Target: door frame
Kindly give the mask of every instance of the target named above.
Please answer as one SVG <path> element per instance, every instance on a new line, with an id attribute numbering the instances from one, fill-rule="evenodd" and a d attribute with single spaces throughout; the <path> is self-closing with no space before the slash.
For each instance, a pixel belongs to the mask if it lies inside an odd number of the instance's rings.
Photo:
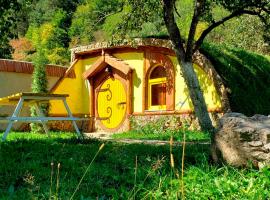
<path id="1" fill-rule="evenodd" d="M 106 68 L 105 68 L 99 72 L 99 73 L 92 77 L 88 78 L 88 80 L 90 84 L 90 91 L 89 95 L 90 105 L 90 114 L 91 118 L 93 118 L 96 123 L 97 124 L 93 123 L 93 129 L 91 130 L 96 130 L 97 127 L 95 127 L 96 125 L 102 129 L 103 130 L 107 132 L 115 132 L 119 130 L 125 123 L 127 120 L 127 126 L 126 130 L 130 130 L 131 128 L 130 120 L 129 119 L 133 112 L 132 99 L 133 99 L 132 82 L 132 71 L 126 75 L 112 66 L 109 66 L 112 68 L 110 73 L 106 71 Z M 98 119 L 99 115 L 97 110 L 98 102 L 97 104 L 97 99 L 98 91 L 102 85 L 108 78 L 112 77 L 112 76 L 120 81 L 123 85 L 124 89 L 126 93 L 126 111 L 122 121 L 121 122 L 116 128 L 110 129 L 104 126 L 102 122 Z"/>
<path id="2" fill-rule="evenodd" d="M 100 89 L 104 83 L 106 81 L 110 78 L 114 78 L 120 81 L 122 84 L 123 85 L 126 96 L 126 102 L 128 102 L 129 101 L 127 93 L 128 93 L 127 82 L 127 80 L 115 73 L 112 74 L 114 75 L 111 75 L 103 73 L 103 77 L 101 74 L 101 77 L 96 77 L 96 83 L 94 87 L 95 95 L 94 109 L 95 113 L 95 117 L 98 124 L 102 129 L 106 131 L 111 132 L 117 131 L 121 126 L 122 128 L 123 123 L 126 121 L 128 112 L 127 111 L 127 104 L 129 103 L 126 103 L 126 108 L 125 113 L 123 118 L 117 127 L 113 128 L 108 128 L 103 124 L 99 118 L 100 118 L 98 111 L 98 94 Z"/>
<path id="3" fill-rule="evenodd" d="M 89 96 L 90 104 L 89 108 L 90 116 L 93 120 L 98 122 L 100 120 L 96 120 L 97 113 L 96 112 L 96 89 L 106 77 L 111 75 L 118 76 L 125 82 L 127 93 L 126 91 L 127 99 L 126 110 L 127 128 L 124 130 L 130 130 L 131 126 L 130 125 L 130 121 L 129 119 L 133 112 L 133 73 L 134 69 L 128 64 L 122 60 L 102 51 L 102 55 L 93 63 L 91 67 L 86 70 L 82 75 L 84 79 L 89 81 Z M 92 130 L 95 130 L 95 123 L 92 123 Z M 110 132 L 114 132 L 117 130 L 105 130 Z M 108 70 L 108 66 L 110 66 L 110 70 Z M 119 128 L 125 123 L 123 122 Z"/>

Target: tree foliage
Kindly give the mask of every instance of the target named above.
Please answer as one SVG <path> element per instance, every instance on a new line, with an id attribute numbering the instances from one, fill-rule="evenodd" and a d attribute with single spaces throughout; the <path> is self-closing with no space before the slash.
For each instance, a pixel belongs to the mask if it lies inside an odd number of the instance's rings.
<path id="1" fill-rule="evenodd" d="M 48 61 L 45 56 L 45 54 L 42 48 L 38 48 L 37 52 L 34 58 L 33 65 L 34 63 L 34 71 L 32 77 L 32 92 L 37 93 L 47 93 L 48 91 L 48 82 L 46 74 L 46 65 L 48 62 Z M 34 132 L 43 133 L 44 131 L 41 124 L 32 123 L 30 126 L 31 126 L 31 131 Z M 49 104 L 42 104 L 41 107 L 42 112 L 46 115 L 48 114 L 49 106 Z M 31 107 L 31 116 L 37 116 L 37 112 L 35 108 L 36 107 Z"/>
<path id="2" fill-rule="evenodd" d="M 262 54 L 269 54 L 270 50 L 270 45 L 269 47 L 270 42 L 265 37 L 266 32 L 265 25 L 255 16 L 245 15 L 227 22 L 222 26 L 218 27 L 212 32 L 209 35 L 206 39 L 206 41 L 221 45 L 225 43 L 226 44 L 234 48 L 240 48 L 255 52 L 258 52 Z M 244 23 L 247 26 L 243 26 Z"/>
<path id="3" fill-rule="evenodd" d="M 123 37 L 151 37 L 168 38 L 168 33 L 162 15 L 162 5 L 160 0 L 149 0 L 145 1 L 139 0 L 111 0 L 107 1 L 103 0 L 20 0 L 15 1 L 13 0 L 7 2 L 2 0 L 0 18 L 0 36 L 1 40 L 0 53 L 0 57 L 7 58 L 18 55 L 18 49 L 11 47 L 9 41 L 18 39 L 17 43 L 20 43 L 21 38 L 26 38 L 31 42 L 34 49 L 26 49 L 28 61 L 32 59 L 36 50 L 35 39 L 30 36 L 33 29 L 41 34 L 47 27 L 52 37 L 47 38 L 46 55 L 50 63 L 61 64 L 67 64 L 69 57 L 69 53 L 68 49 L 75 46 L 87 44 L 97 41 L 111 40 L 112 38 L 123 39 Z M 265 11 L 251 8 L 254 4 L 261 4 L 263 0 L 255 1 L 242 1 L 205 0 L 204 12 L 198 23 L 195 36 L 196 41 L 203 31 L 214 22 L 217 22 L 230 13 L 235 12 L 244 6 L 248 7 L 247 11 L 251 14 L 259 14 L 261 18 L 243 16 L 235 20 L 230 20 L 224 23 L 222 27 L 215 28 L 207 38 L 208 42 L 226 43 L 235 47 L 242 47 L 249 50 L 254 50 L 260 53 L 269 53 L 269 29 L 267 16 Z M 194 0 L 176 0 L 174 8 L 174 12 L 177 25 L 181 30 L 181 36 L 183 40 L 187 40 L 194 9 Z M 253 24 L 253 28 L 248 28 L 249 24 Z M 246 5 L 253 3 L 250 8 Z"/>
<path id="4" fill-rule="evenodd" d="M 46 75 L 46 65 L 48 62 L 42 49 L 40 49 L 38 50 L 33 62 L 34 66 L 34 70 L 32 80 L 33 78 L 32 85 L 32 92 L 37 93 L 47 93 L 48 91 L 47 85 L 48 83 Z"/>
<path id="5" fill-rule="evenodd" d="M 69 11 L 63 10 L 62 5 L 58 3 L 54 3 L 50 1 L 43 1 L 37 3 L 35 12 L 32 13 L 33 17 L 27 32 L 26 37 L 31 40 L 36 50 L 41 44 L 44 49 L 46 57 L 50 63 L 59 64 L 67 64 L 69 59 L 69 55 L 68 50 L 70 40 L 68 34 L 68 26 L 70 22 L 70 15 Z M 39 14 L 37 13 L 42 13 L 45 12 L 46 14 Z M 40 39 L 40 45 L 39 43 Z"/>
<path id="6" fill-rule="evenodd" d="M 107 17 L 117 13 L 121 12 L 123 5 L 123 0 L 94 0 L 92 1 L 86 1 L 81 5 L 78 6 L 74 14 L 71 26 L 69 30 L 69 34 L 72 39 L 71 46 L 75 46 L 79 44 L 88 44 L 93 41 L 97 41 L 99 37 L 95 37 L 95 32 L 99 31 L 99 34 L 102 34 L 101 29 L 102 31 L 102 26 Z M 104 39 L 105 36 L 101 36 L 101 40 Z"/>
<path id="7" fill-rule="evenodd" d="M 16 12 L 20 9 L 20 4 L 15 0 L 6 1 L 4 0 L 0 0 L 0 57 L 5 58 L 10 58 L 11 53 L 11 49 L 9 45 L 9 40 L 15 37 L 16 37 L 16 35 L 13 31 L 14 27 L 15 29 L 16 14 L 15 16 Z"/>
<path id="8" fill-rule="evenodd" d="M 27 61 L 31 61 L 32 59 L 31 55 L 34 50 L 34 48 L 31 42 L 31 41 L 24 37 L 21 37 L 21 38 L 10 40 L 10 45 L 14 50 L 12 54 L 12 58 L 16 60 Z"/>

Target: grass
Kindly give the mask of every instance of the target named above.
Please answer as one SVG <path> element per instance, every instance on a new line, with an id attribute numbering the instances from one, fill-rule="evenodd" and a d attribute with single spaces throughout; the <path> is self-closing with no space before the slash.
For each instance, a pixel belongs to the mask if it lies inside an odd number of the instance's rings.
<path id="1" fill-rule="evenodd" d="M 156 119 L 152 121 L 147 121 L 147 122 L 139 120 L 135 118 L 132 118 L 132 130 L 125 132 L 112 135 L 112 139 L 127 139 L 150 140 L 158 140 L 169 141 L 171 138 L 175 141 L 182 142 L 185 134 L 185 141 L 190 142 L 196 141 L 205 142 L 210 142 L 210 137 L 209 133 L 204 132 L 196 130 L 191 130 L 187 129 L 194 126 L 187 120 L 183 118 L 180 122 L 181 124 L 181 128 L 179 128 L 179 120 L 174 117 L 168 118 L 164 116 Z M 168 126 L 168 121 L 170 121 L 171 126 Z"/>
<path id="2" fill-rule="evenodd" d="M 174 141 L 179 141 L 179 142 L 183 141 L 183 136 L 185 131 L 186 135 L 186 141 L 188 142 L 199 141 L 201 142 L 210 141 L 210 137 L 208 133 L 205 133 L 200 131 L 196 131 L 184 130 L 180 129 L 178 130 L 170 131 L 166 131 L 162 133 L 146 132 L 145 132 L 138 130 L 132 130 L 127 132 L 115 134 L 111 137 L 114 139 L 131 139 L 150 140 L 158 140 L 169 141 L 171 136 L 173 137 Z"/>
<path id="3" fill-rule="evenodd" d="M 49 138 L 47 134 L 38 134 L 26 132 L 10 132 L 7 137 L 8 142 L 9 141 L 24 140 L 44 140 L 49 141 L 49 140 L 53 141 L 56 139 L 60 139 L 58 138 L 65 139 L 71 139 L 75 137 L 74 133 L 68 132 L 50 132 L 50 136 Z"/>
<path id="4" fill-rule="evenodd" d="M 169 145 L 161 146 L 137 144 L 122 144 L 108 141 L 93 161 L 94 157 L 100 149 L 101 142 L 96 140 L 77 140 L 67 134 L 68 139 L 59 137 L 48 139 L 45 135 L 28 134 L 12 133 L 6 142 L 0 143 L 0 199 L 69 199 L 79 184 L 79 188 L 73 199 L 178 199 L 181 194 L 181 176 L 181 166 L 182 148 L 175 146 L 170 150 Z M 270 198 L 270 171 L 266 169 L 258 171 L 251 168 L 245 169 L 238 169 L 223 165 L 219 166 L 213 165 L 209 162 L 209 145 L 187 145 L 185 157 L 184 187 L 186 199 L 265 199 Z M 174 170 L 170 166 L 170 152 L 174 157 Z M 66 133 L 62 133 L 64 138 Z"/>
<path id="5" fill-rule="evenodd" d="M 268 115 L 270 112 L 270 86 L 270 61 L 269 57 L 246 51 L 242 49 L 232 48 L 224 45 L 222 46 L 218 46 L 214 44 L 207 44 L 205 43 L 201 49 L 202 53 L 206 55 L 210 59 L 218 73 L 221 77 L 225 85 L 228 89 L 228 95 L 232 111 L 243 113 L 250 116 L 256 114 L 261 114 Z"/>

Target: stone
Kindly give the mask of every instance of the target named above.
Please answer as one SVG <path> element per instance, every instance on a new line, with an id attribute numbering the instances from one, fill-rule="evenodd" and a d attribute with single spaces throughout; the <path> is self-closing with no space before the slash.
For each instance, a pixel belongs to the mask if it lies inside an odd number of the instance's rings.
<path id="1" fill-rule="evenodd" d="M 263 143 L 265 144 L 270 143 L 270 129 L 261 129 L 260 132 L 260 137 L 262 138 L 260 138 Z"/>
<path id="2" fill-rule="evenodd" d="M 252 163 L 257 167 L 265 166 L 266 163 L 270 163 L 270 116 L 256 115 L 252 117 L 248 117 L 240 113 L 226 113 L 219 121 L 218 126 L 218 130 L 215 136 L 216 147 L 221 156 L 217 158 L 233 166 L 237 166 L 237 167 L 250 165 L 248 163 Z"/>
<path id="3" fill-rule="evenodd" d="M 264 144 L 264 149 L 270 151 L 270 143 L 269 143 L 265 145 Z"/>
<path id="4" fill-rule="evenodd" d="M 251 141 L 253 142 L 248 142 L 249 145 L 253 147 L 258 147 L 263 146 L 263 142 L 259 141 Z"/>

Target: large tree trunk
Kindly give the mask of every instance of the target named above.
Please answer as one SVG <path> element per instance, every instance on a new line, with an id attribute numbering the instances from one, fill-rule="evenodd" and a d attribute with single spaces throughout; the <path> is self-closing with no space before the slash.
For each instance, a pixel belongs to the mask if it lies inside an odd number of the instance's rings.
<path id="1" fill-rule="evenodd" d="M 215 139 L 215 135 L 216 131 L 212 124 L 212 122 L 210 118 L 205 100 L 198 80 L 197 75 L 194 70 L 192 62 L 182 62 L 181 69 L 185 82 L 188 88 L 189 93 L 192 103 L 194 107 L 195 114 L 198 119 L 199 123 L 200 126 L 203 131 L 207 131 L 210 133 L 211 141 L 211 147 L 210 149 L 212 158 L 216 163 L 218 160 L 217 149 Z M 178 58 L 179 63 L 181 60 L 179 62 L 179 56 L 177 56 Z"/>
<path id="2" fill-rule="evenodd" d="M 193 51 L 190 49 L 185 49 L 183 43 L 181 36 L 180 31 L 175 21 L 174 14 L 174 6 L 175 0 L 163 0 L 164 8 L 163 7 L 164 14 L 164 20 L 171 40 L 174 46 L 175 51 L 180 67 L 182 73 L 189 92 L 192 103 L 194 107 L 195 114 L 203 131 L 207 131 L 211 133 L 211 140 L 213 143 L 214 137 L 214 128 L 211 120 L 209 116 L 207 108 L 199 83 L 198 79 L 193 67 L 192 60 L 192 55 Z M 188 45 L 188 48 L 193 48 L 193 45 Z M 194 18 L 193 23 L 198 23 Z M 191 55 L 187 55 L 187 53 L 190 54 Z"/>
<path id="3" fill-rule="evenodd" d="M 181 71 L 186 84 L 188 88 L 189 93 L 192 103 L 194 107 L 195 114 L 203 131 L 208 131 L 211 136 L 211 154 L 214 161 L 217 161 L 217 155 L 215 139 L 215 128 L 213 127 L 203 95 L 202 91 L 200 87 L 198 79 L 193 67 L 192 60 L 193 49 L 185 49 L 183 43 L 180 31 L 175 21 L 174 16 L 174 6 L 175 0 L 163 0 L 164 10 L 164 20 L 171 40 L 174 47 L 178 62 L 179 62 Z M 192 22 L 195 23 L 193 26 L 194 30 L 192 30 L 194 35 L 196 29 L 196 23 L 198 22 L 196 18 L 193 18 Z M 191 43 L 186 48 L 193 48 L 192 42 L 190 38 Z"/>
<path id="4" fill-rule="evenodd" d="M 191 62 L 182 62 L 181 69 L 185 82 L 188 88 L 189 93 L 192 103 L 194 107 L 195 114 L 197 117 L 202 130 L 205 131 L 209 131 L 212 133 L 214 130 L 211 119 L 210 119 L 207 107 L 204 98 L 197 76 L 197 75 L 194 70 L 193 65 Z"/>

